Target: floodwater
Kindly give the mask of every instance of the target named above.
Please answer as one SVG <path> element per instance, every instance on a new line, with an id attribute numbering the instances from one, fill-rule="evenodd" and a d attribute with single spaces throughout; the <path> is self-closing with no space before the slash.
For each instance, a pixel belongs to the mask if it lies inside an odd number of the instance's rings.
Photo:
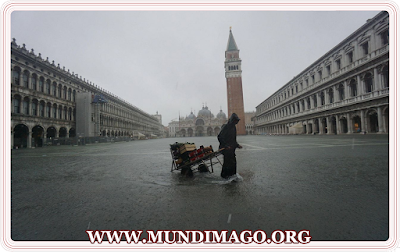
<path id="1" fill-rule="evenodd" d="M 221 165 L 215 164 L 213 173 L 194 173 L 192 179 L 181 175 L 179 171 L 171 171 L 172 160 L 168 145 L 177 141 L 195 143 L 196 147 L 212 145 L 215 151 L 219 147 L 216 137 L 173 138 L 77 146 L 59 146 L 30 149 L 13 150 L 11 159 L 12 169 L 12 239 L 20 240 L 89 240 L 85 230 L 249 230 L 261 229 L 270 233 L 275 230 L 309 230 L 313 240 L 387 240 L 389 233 L 389 145 L 388 135 L 341 135 L 335 136 L 239 136 L 238 141 L 244 148 L 236 150 L 238 166 L 237 170 L 243 181 L 229 182 L 220 177 Z"/>

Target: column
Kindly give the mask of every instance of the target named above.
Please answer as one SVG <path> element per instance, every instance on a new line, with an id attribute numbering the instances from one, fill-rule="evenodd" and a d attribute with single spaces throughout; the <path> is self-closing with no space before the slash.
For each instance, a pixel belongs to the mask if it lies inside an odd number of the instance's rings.
<path id="1" fill-rule="evenodd" d="M 363 81 L 362 81 L 360 76 L 358 74 L 357 77 L 357 96 L 362 96 L 364 93 L 363 85 Z"/>
<path id="2" fill-rule="evenodd" d="M 382 116 L 382 109 L 383 108 L 379 107 L 377 109 L 378 125 L 379 129 L 378 133 L 384 133 L 383 117 Z"/>
<path id="3" fill-rule="evenodd" d="M 32 132 L 30 129 L 29 132 L 27 142 L 27 148 L 32 148 Z"/>
<path id="4" fill-rule="evenodd" d="M 364 132 L 366 129 L 364 115 L 364 110 L 362 110 L 360 111 L 361 117 L 361 132 Z"/>
<path id="5" fill-rule="evenodd" d="M 336 84 L 333 88 L 333 90 L 334 102 L 340 101 L 339 100 L 339 92 L 338 87 Z"/>
<path id="6" fill-rule="evenodd" d="M 331 129 L 331 121 L 329 117 L 326 117 L 327 129 L 327 134 L 332 134 Z"/>
<path id="7" fill-rule="evenodd" d="M 374 87 L 373 91 L 380 90 L 382 89 L 381 81 L 380 74 L 379 76 L 377 68 L 374 68 Z M 380 126 L 379 128 L 381 128 Z"/>
<path id="8" fill-rule="evenodd" d="M 321 101 L 321 97 L 320 94 L 322 93 L 318 92 L 316 96 L 317 100 L 317 107 L 320 107 L 322 103 Z"/>
<path id="9" fill-rule="evenodd" d="M 317 123 L 316 125 L 314 118 L 312 121 L 313 133 L 315 134 L 317 130 Z"/>
<path id="10" fill-rule="evenodd" d="M 339 116 L 337 115 L 335 115 L 336 121 L 336 130 L 337 134 L 340 134 L 341 132 L 340 125 Z"/>
<path id="11" fill-rule="evenodd" d="M 352 124 L 353 126 L 352 119 L 351 117 L 350 119 L 350 115 L 348 112 L 346 116 L 347 118 L 347 126 L 348 130 L 347 134 L 351 134 L 353 133 Z"/>
<path id="12" fill-rule="evenodd" d="M 318 118 L 319 128 L 319 133 L 320 135 L 324 133 L 324 131 L 322 123 L 322 118 Z"/>
<path id="13" fill-rule="evenodd" d="M 28 115 L 32 115 L 32 110 L 31 112 L 32 108 L 32 100 L 30 99 L 28 103 Z"/>
<path id="14" fill-rule="evenodd" d="M 46 132 L 43 132 L 42 140 L 43 148 L 45 145 L 47 140 L 47 136 Z"/>
<path id="15" fill-rule="evenodd" d="M 14 145 L 13 147 L 14 143 L 14 133 L 12 129 L 11 132 L 11 140 L 10 138 L 11 142 L 11 149 L 13 149 Z"/>
<path id="16" fill-rule="evenodd" d="M 343 81 L 344 91 L 344 100 L 347 100 L 350 96 L 349 88 L 348 85 L 347 81 Z"/>

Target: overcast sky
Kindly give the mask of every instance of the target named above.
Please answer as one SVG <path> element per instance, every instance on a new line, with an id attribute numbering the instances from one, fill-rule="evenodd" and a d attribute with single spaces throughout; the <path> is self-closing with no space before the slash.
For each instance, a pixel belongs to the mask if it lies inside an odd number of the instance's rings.
<path id="1" fill-rule="evenodd" d="M 255 107 L 315 61 L 376 15 L 379 11 L 238 11 L 119 11 L 115 12 L 61 11 L 14 11 L 11 16 L 11 35 L 19 45 L 25 44 L 28 50 L 33 48 L 36 54 L 41 53 L 42 58 L 46 58 L 75 73 L 118 96 L 150 114 L 158 113 L 162 115 L 164 125 L 181 116 L 189 115 L 191 110 L 197 114 L 204 102 L 215 116 L 221 108 L 227 114 L 226 83 L 224 69 L 225 54 L 230 26 L 240 51 L 242 62 L 242 79 L 245 111 L 255 111 Z"/>

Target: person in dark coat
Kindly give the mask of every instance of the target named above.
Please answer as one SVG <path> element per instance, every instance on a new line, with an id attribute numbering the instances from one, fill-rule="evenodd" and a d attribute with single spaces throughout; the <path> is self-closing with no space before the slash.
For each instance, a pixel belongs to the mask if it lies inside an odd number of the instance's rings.
<path id="1" fill-rule="evenodd" d="M 224 160 L 221 173 L 221 177 L 228 178 L 236 174 L 236 168 L 237 166 L 236 161 L 236 157 L 235 152 L 236 148 L 242 148 L 242 146 L 237 143 L 236 138 L 236 125 L 240 120 L 236 113 L 233 113 L 226 124 L 222 125 L 220 133 L 218 135 L 218 140 L 220 144 L 218 149 L 224 149 L 220 152 L 224 155 Z"/>

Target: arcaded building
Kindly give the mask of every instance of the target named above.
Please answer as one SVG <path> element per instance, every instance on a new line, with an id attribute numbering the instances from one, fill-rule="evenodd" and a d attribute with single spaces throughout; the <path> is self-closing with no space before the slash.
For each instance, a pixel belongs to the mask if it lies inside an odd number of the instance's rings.
<path id="1" fill-rule="evenodd" d="M 131 137 L 139 133 L 148 136 L 155 135 L 159 136 L 164 133 L 159 130 L 164 128 L 156 118 L 107 91 L 59 65 L 42 58 L 41 54 L 35 54 L 34 50 L 28 51 L 24 45 L 17 45 L 15 38 L 11 44 L 11 147 L 38 147 L 56 139 L 63 139 L 97 137 L 107 138 L 122 137 Z"/>
<path id="2" fill-rule="evenodd" d="M 257 134 L 341 134 L 364 133 L 389 133 L 389 16 L 387 12 L 381 12 L 369 20 L 362 26 L 279 89 L 256 107 L 255 128 Z"/>
<path id="3" fill-rule="evenodd" d="M 216 116 L 209 110 L 207 106 L 203 106 L 201 110 L 199 110 L 197 116 L 192 112 L 187 116 L 181 117 L 177 120 L 170 122 L 168 126 L 169 130 L 169 137 L 183 137 L 206 136 L 216 136 L 220 133 L 221 126 L 227 122 L 227 117 L 225 113 L 221 110 Z"/>

